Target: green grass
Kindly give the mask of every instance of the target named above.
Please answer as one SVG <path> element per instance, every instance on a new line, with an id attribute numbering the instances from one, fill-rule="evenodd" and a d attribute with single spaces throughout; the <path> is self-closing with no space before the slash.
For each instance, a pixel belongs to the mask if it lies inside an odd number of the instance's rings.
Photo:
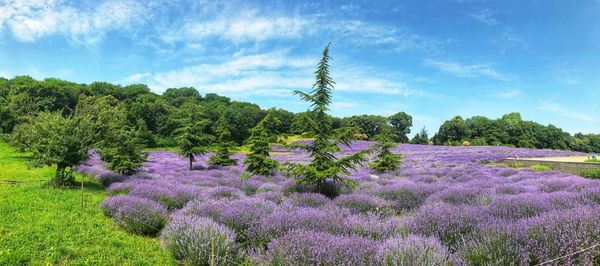
<path id="1" fill-rule="evenodd" d="M 84 177 L 84 209 L 81 208 L 81 189 L 43 188 L 44 182 L 32 182 L 13 184 L 0 184 L 0 265 L 159 265 L 172 265 L 176 263 L 162 250 L 159 239 L 132 235 L 118 228 L 113 221 L 102 214 L 99 205 L 106 196 L 104 188 L 98 182 Z M 26 163 L 27 157 L 18 154 L 4 142 L 0 142 L 0 180 L 49 180 L 54 174 L 54 166 L 38 169 L 28 169 Z M 79 182 L 83 177 L 77 176 Z"/>
<path id="2" fill-rule="evenodd" d="M 582 171 L 580 175 L 585 178 L 596 179 L 600 179 L 600 169 L 592 169 L 594 170 L 590 170 Z"/>
<path id="3" fill-rule="evenodd" d="M 600 161 L 600 159 L 596 158 L 592 159 L 588 159 L 584 161 L 586 162 L 595 163 L 599 163 Z"/>
<path id="4" fill-rule="evenodd" d="M 538 164 L 534 164 L 536 165 L 531 165 L 530 168 L 538 172 L 541 172 L 548 171 L 552 170 L 552 168 L 546 165 Z"/>

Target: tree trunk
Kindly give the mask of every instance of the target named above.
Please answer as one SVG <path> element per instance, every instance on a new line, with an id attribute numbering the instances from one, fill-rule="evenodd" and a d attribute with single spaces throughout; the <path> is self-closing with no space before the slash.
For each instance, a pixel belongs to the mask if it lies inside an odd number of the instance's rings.
<path id="1" fill-rule="evenodd" d="M 193 155 L 190 155 L 189 158 L 189 170 L 192 171 L 193 169 L 193 164 L 192 166 L 193 159 Z"/>

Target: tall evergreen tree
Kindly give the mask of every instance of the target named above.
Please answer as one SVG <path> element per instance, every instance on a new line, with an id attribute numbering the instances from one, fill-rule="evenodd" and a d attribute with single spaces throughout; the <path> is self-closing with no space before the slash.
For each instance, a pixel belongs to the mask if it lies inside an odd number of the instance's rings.
<path id="1" fill-rule="evenodd" d="M 312 116 L 305 118 L 315 136 L 314 141 L 307 145 L 290 145 L 290 148 L 296 148 L 305 150 L 309 152 L 313 161 L 307 165 L 296 163 L 286 163 L 287 172 L 298 178 L 297 183 L 307 185 L 316 185 L 320 190 L 328 180 L 345 185 L 355 185 L 356 181 L 343 177 L 349 175 L 349 169 L 356 169 L 356 165 L 366 161 L 365 154 L 370 150 L 365 150 L 352 154 L 340 159 L 338 159 L 334 153 L 342 151 L 340 144 L 348 146 L 354 138 L 354 134 L 357 130 L 351 127 L 345 127 L 332 130 L 332 126 L 330 122 L 327 118 L 328 107 L 331 102 L 333 88 L 335 83 L 330 76 L 329 53 L 329 45 L 327 45 L 323 51 L 322 58 L 318 64 L 315 72 L 316 80 L 310 93 L 299 91 L 294 92 L 304 100 L 310 103 Z"/>
<path id="2" fill-rule="evenodd" d="M 231 154 L 230 150 L 233 146 L 231 139 L 231 125 L 224 112 L 220 117 L 215 124 L 214 129 L 215 133 L 217 137 L 217 143 L 215 152 L 213 156 L 209 159 L 209 164 L 214 165 L 227 166 L 236 164 L 236 160 L 229 157 Z"/>
<path id="3" fill-rule="evenodd" d="M 269 112 L 255 127 L 251 129 L 251 135 L 248 141 L 251 152 L 244 161 L 247 165 L 246 170 L 254 174 L 265 175 L 270 175 L 277 168 L 279 163 L 275 160 L 269 157 L 269 153 L 271 150 L 271 143 L 276 141 L 276 135 L 269 128 L 277 127 L 281 122 Z"/>
<path id="4" fill-rule="evenodd" d="M 189 167 L 190 171 L 193 170 L 193 166 L 194 156 L 206 153 L 208 147 L 214 139 L 213 136 L 206 133 L 210 121 L 204 117 L 203 112 L 197 104 L 192 102 L 186 102 L 181 109 L 181 116 L 178 120 L 179 127 L 174 132 L 176 141 L 181 155 L 189 158 Z"/>

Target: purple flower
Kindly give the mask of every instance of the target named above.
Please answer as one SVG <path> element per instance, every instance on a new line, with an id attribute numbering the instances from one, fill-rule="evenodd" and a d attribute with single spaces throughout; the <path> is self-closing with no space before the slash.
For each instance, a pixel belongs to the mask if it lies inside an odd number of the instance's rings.
<path id="1" fill-rule="evenodd" d="M 295 206 L 302 207 L 320 207 L 325 205 L 331 202 L 331 200 L 325 196 L 321 194 L 315 193 L 292 193 L 284 202 L 288 203 Z"/>
<path id="2" fill-rule="evenodd" d="M 177 259 L 192 265 L 207 265 L 212 260 L 217 265 L 233 265 L 237 264 L 237 248 L 235 242 L 235 233 L 226 227 L 218 224 L 209 219 L 192 215 L 190 216 L 183 216 L 177 215 L 171 219 L 161 234 L 161 240 L 164 247 Z"/>
<path id="3" fill-rule="evenodd" d="M 159 203 L 148 199 L 128 195 L 126 196 L 117 196 L 106 199 L 101 205 L 101 207 L 107 215 L 113 217 L 117 225 L 129 232 L 142 235 L 153 235 L 159 232 L 167 221 L 168 215 L 167 209 Z"/>
<path id="4" fill-rule="evenodd" d="M 337 236 L 324 232 L 295 230 L 275 240 L 268 245 L 266 259 L 270 265 L 339 265 L 373 265 L 377 264 L 376 258 L 378 242 L 373 240 L 356 236 Z"/>
<path id="5" fill-rule="evenodd" d="M 382 265 L 432 265 L 453 265 L 458 264 L 453 256 L 446 246 L 443 245 L 438 239 L 431 237 L 425 237 L 411 235 L 404 237 L 397 237 L 389 239 L 382 244 L 378 252 L 378 258 Z"/>
<path id="6" fill-rule="evenodd" d="M 386 201 L 378 197 L 365 194 L 356 194 L 341 195 L 337 197 L 334 201 L 337 206 L 349 209 L 354 212 L 359 213 L 366 213 L 370 212 L 377 213 L 383 212 L 388 204 Z"/>

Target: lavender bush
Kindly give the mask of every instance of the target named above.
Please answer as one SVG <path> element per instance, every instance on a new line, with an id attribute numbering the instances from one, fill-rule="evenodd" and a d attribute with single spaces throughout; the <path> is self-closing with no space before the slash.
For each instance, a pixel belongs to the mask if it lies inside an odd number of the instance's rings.
<path id="1" fill-rule="evenodd" d="M 303 231 L 293 231 L 269 243 L 268 250 L 267 260 L 270 265 L 324 265 L 330 266 L 341 265 L 339 266 L 354 265 L 361 266 L 374 265 L 377 263 L 376 258 L 378 243 L 372 240 L 355 236 L 336 236 L 325 232 Z"/>
<path id="2" fill-rule="evenodd" d="M 129 232 L 142 235 L 153 235 L 159 232 L 165 224 L 168 216 L 167 209 L 161 204 L 151 200 L 134 196 L 118 196 L 116 197 L 109 198 L 102 203 L 101 206 L 105 214 L 114 218 L 117 225 Z"/>
<path id="3" fill-rule="evenodd" d="M 410 235 L 405 237 L 398 237 L 390 238 L 381 245 L 378 255 L 382 265 L 390 266 L 401 265 L 422 265 L 426 266 L 449 265 L 458 265 L 449 250 L 440 241 L 435 238 Z"/>
<path id="4" fill-rule="evenodd" d="M 184 228 L 213 228 L 227 236 L 226 246 L 237 250 L 230 254 L 246 254 L 256 258 L 256 263 L 311 263 L 320 258 L 331 265 L 385 264 L 384 257 L 399 265 L 406 257 L 425 258 L 439 264 L 496 265 L 500 264 L 525 265 L 538 263 L 585 248 L 599 241 L 600 180 L 591 180 L 555 171 L 537 172 L 530 169 L 519 169 L 483 164 L 513 157 L 567 156 L 577 154 L 569 152 L 498 147 L 448 147 L 417 145 L 400 145 L 391 152 L 404 154 L 403 165 L 394 172 L 375 173 L 366 167 L 351 170 L 348 178 L 359 184 L 353 189 L 336 189 L 341 194 L 333 200 L 311 192 L 314 187 L 294 185 L 296 181 L 276 171 L 273 176 L 244 175 L 245 164 L 219 168 L 196 168 L 189 172 L 189 161 L 172 152 L 152 152 L 139 172 L 125 180 L 116 180 L 108 188 L 109 196 L 101 205 L 102 210 L 125 230 L 142 234 L 155 234 L 168 220 L 169 224 L 185 223 Z M 102 179 L 111 175 L 93 153 L 89 160 L 76 169 L 82 173 Z M 554 264 L 593 264 L 600 261 L 599 249 L 593 249 L 559 261 Z M 271 155 L 280 162 L 309 163 L 308 153 L 298 150 Z M 163 244 L 176 245 L 181 251 L 199 244 L 177 234 L 167 241 L 165 228 L 162 234 Z M 340 158 L 371 146 L 371 142 L 359 141 L 335 154 Z M 340 250 L 353 250 L 358 246 L 369 252 L 368 261 Z M 207 156 L 196 156 L 195 166 L 209 165 Z M 283 253 L 288 251 L 307 256 L 284 258 Z M 237 154 L 231 157 L 242 163 L 244 156 Z M 181 256 L 185 263 L 193 264 L 186 254 Z M 332 245 L 320 250 L 318 243 Z M 339 258 L 335 253 L 346 254 Z M 429 250 L 436 250 L 434 257 Z"/>
<path id="5" fill-rule="evenodd" d="M 238 260 L 235 241 L 235 234 L 230 229 L 207 218 L 200 217 L 193 215 L 189 216 L 174 216 L 161 233 L 161 239 L 164 247 L 177 259 L 192 265 L 235 265 Z"/>

